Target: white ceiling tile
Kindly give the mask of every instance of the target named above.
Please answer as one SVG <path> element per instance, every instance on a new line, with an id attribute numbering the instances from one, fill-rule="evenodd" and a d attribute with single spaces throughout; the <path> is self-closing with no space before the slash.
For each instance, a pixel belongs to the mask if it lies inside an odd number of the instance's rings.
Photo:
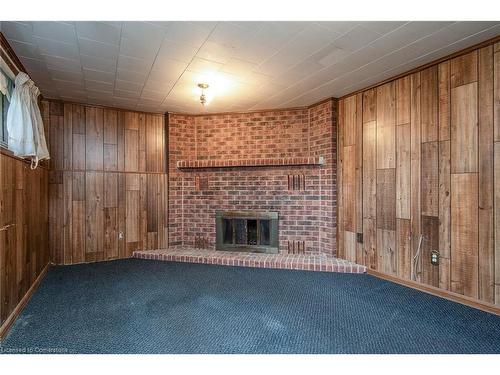
<path id="1" fill-rule="evenodd" d="M 143 87 L 142 83 L 131 82 L 118 79 L 115 84 L 115 89 L 122 90 L 126 91 L 139 92 L 141 91 Z"/>
<path id="2" fill-rule="evenodd" d="M 99 42 L 88 39 L 83 38 L 79 38 L 78 42 L 80 54 L 90 56 L 92 56 L 107 60 L 116 60 L 118 56 L 119 50 L 119 45 L 115 45 L 104 43 Z"/>
<path id="3" fill-rule="evenodd" d="M 381 34 L 365 28 L 361 26 L 356 26 L 355 28 L 345 34 L 334 40 L 333 44 L 338 48 L 350 51 L 355 51 L 367 45 L 371 42 L 379 38 Z"/>
<path id="4" fill-rule="evenodd" d="M 257 64 L 243 60 L 235 58 L 231 58 L 221 69 L 221 71 L 227 73 L 243 78 L 252 72 L 257 66 Z"/>
<path id="5" fill-rule="evenodd" d="M 119 69 L 146 74 L 150 71 L 152 66 L 152 62 L 143 59 L 137 58 L 121 55 L 119 55 L 118 62 L 118 69 Z"/>
<path id="6" fill-rule="evenodd" d="M 214 28 L 215 24 L 211 23 L 186 22 L 178 21 L 174 21 L 170 26 L 167 31 L 166 35 L 166 39 L 173 41 L 177 43 L 184 44 L 188 45 L 192 47 L 198 48 L 205 42 L 213 28 Z"/>
<path id="7" fill-rule="evenodd" d="M 35 59 L 39 57 L 39 53 L 37 45 L 33 43 L 29 43 L 21 42 L 14 40 L 10 41 L 11 46 L 18 57 L 25 57 Z"/>
<path id="8" fill-rule="evenodd" d="M 316 57 L 318 62 L 321 66 L 326 67 L 334 64 L 340 61 L 353 52 L 340 48 L 339 48 L 332 44 L 328 45 L 328 52 L 321 51 L 321 54 L 312 55 Z"/>
<path id="9" fill-rule="evenodd" d="M 121 30 L 121 26 L 115 26 L 111 24 L 103 22 L 91 22 L 88 21 L 84 22 L 75 22 L 76 29 L 78 37 L 92 40 L 104 43 L 118 45 L 120 41 Z"/>
<path id="10" fill-rule="evenodd" d="M 84 77 L 85 79 L 90 80 L 107 82 L 112 83 L 115 81 L 115 74 L 114 72 L 110 73 L 109 72 L 99 71 L 90 69 L 86 69 L 85 66 L 83 70 Z"/>
<path id="11" fill-rule="evenodd" d="M 2 32 L 6 37 L 10 41 L 14 41 L 12 40 L 28 43 L 33 43 L 33 27 L 31 23 L 25 24 L 27 23 L 15 22 L 8 22 L 2 21 L 1 28 L 2 26 Z"/>
<path id="12" fill-rule="evenodd" d="M 213 31 L 212 31 L 208 40 L 217 44 L 225 46 L 225 47 L 235 49 L 244 46 L 246 42 L 255 31 L 251 29 L 244 27 L 240 27 L 237 23 L 225 22 L 219 22 Z"/>
<path id="13" fill-rule="evenodd" d="M 203 45 L 196 53 L 196 57 L 197 57 L 217 62 L 223 64 L 227 63 L 234 54 L 236 50 L 232 47 L 221 44 L 211 41 L 206 41 Z"/>
<path id="14" fill-rule="evenodd" d="M 39 52 L 43 55 L 47 55 L 65 58 L 68 59 L 79 60 L 79 51 L 77 46 L 73 43 L 67 43 L 35 36 L 34 41 L 38 48 Z"/>
<path id="15" fill-rule="evenodd" d="M 405 21 L 364 21 L 366 22 L 362 22 L 359 24 L 369 30 L 371 30 L 380 34 L 385 34 L 394 30 L 402 26 L 408 22 Z"/>
<path id="16" fill-rule="evenodd" d="M 149 78 L 146 82 L 144 86 L 144 90 L 147 90 L 159 92 L 163 91 L 167 93 L 170 91 L 173 86 L 174 86 L 175 82 L 170 82 L 160 81 L 153 79 Z"/>
<path id="17" fill-rule="evenodd" d="M 59 80 L 53 79 L 53 81 L 56 87 L 60 90 L 76 90 L 81 91 L 85 90 L 85 87 L 83 83 L 84 82 Z"/>
<path id="18" fill-rule="evenodd" d="M 33 28 L 33 32 L 34 36 L 37 36 L 58 41 L 63 42 L 75 44 L 76 40 L 76 36 L 75 27 L 67 23 L 60 22 L 44 21 L 32 21 Z"/>
<path id="19" fill-rule="evenodd" d="M 157 54 L 159 50 L 161 45 L 161 41 L 148 41 L 146 44 L 144 40 L 140 40 L 133 38 L 122 37 L 119 52 L 120 54 L 136 58 L 140 58 L 153 61 Z"/>
<path id="20" fill-rule="evenodd" d="M 188 65 L 187 69 L 194 72 L 203 73 L 209 73 L 218 71 L 223 65 L 214 61 L 204 59 L 200 58 L 196 58 Z"/>
<path id="21" fill-rule="evenodd" d="M 62 80 L 67 81 L 72 81 L 82 83 L 83 81 L 83 75 L 81 71 L 75 72 L 66 71 L 54 70 L 49 70 L 50 76 L 54 79 Z"/>
<path id="22" fill-rule="evenodd" d="M 360 24 L 360 22 L 352 21 L 321 21 L 316 23 L 330 30 L 339 34 L 339 35 L 344 34 L 351 30 L 355 27 Z"/>
<path id="23" fill-rule="evenodd" d="M 133 21 L 129 22 L 123 22 L 121 30 L 122 39 L 127 39 L 131 40 L 138 41 L 144 44 L 154 46 L 159 46 L 163 40 L 166 33 L 166 29 L 151 23 L 145 22 L 140 22 Z M 145 40 L 148 43 L 144 43 Z"/>
<path id="24" fill-rule="evenodd" d="M 190 46 L 186 44 L 178 43 L 168 40 L 164 40 L 160 48 L 156 57 L 155 63 L 161 64 L 168 60 L 173 60 L 188 63 L 193 59 L 198 49 Z"/>
<path id="25" fill-rule="evenodd" d="M 30 73 L 34 71 L 41 72 L 45 72 L 48 74 L 47 64 L 46 63 L 42 56 L 40 54 L 40 58 L 34 59 L 30 58 L 22 57 L 22 62 L 25 67 L 28 71 Z"/>
<path id="26" fill-rule="evenodd" d="M 411 21 L 357 22 L 180 22 L 176 21 L 156 22 L 88 22 L 84 21 L 44 22 L 1 22 L 2 31 L 41 90 L 44 96 L 88 103 L 151 111 L 173 111 L 207 113 L 215 111 L 242 110 L 307 105 L 326 97 L 343 95 L 429 62 L 435 59 L 498 35 L 500 31 L 500 22 Z M 215 96 L 209 106 L 202 107 L 199 102 L 198 82 L 207 82 Z"/>
<path id="27" fill-rule="evenodd" d="M 86 89 L 91 90 L 95 90 L 107 92 L 113 93 L 113 84 L 111 83 L 100 81 L 84 80 Z"/>
<path id="28" fill-rule="evenodd" d="M 378 50 L 382 50 L 387 53 L 403 47 L 417 40 L 433 33 L 454 23 L 450 21 L 431 21 L 429 22 L 409 22 L 399 28 L 395 31 L 387 34 L 378 39 L 369 45 Z"/>
<path id="29" fill-rule="evenodd" d="M 47 55 L 42 55 L 47 65 L 47 69 L 56 70 L 72 72 L 81 72 L 82 68 L 79 60 L 68 59 L 60 57 Z"/>
<path id="30" fill-rule="evenodd" d="M 104 72 L 115 75 L 117 67 L 117 60 L 110 60 L 97 57 L 93 56 L 84 55 L 80 55 L 82 67 L 85 69 Z"/>
<path id="31" fill-rule="evenodd" d="M 128 91 L 116 89 L 114 91 L 114 96 L 117 97 L 133 99 L 138 98 L 140 97 L 141 93 L 140 91 Z"/>
<path id="32" fill-rule="evenodd" d="M 132 72 L 120 69 L 117 69 L 117 79 L 125 81 L 128 81 L 138 83 L 143 83 L 145 82 L 147 78 L 147 74 L 138 73 L 136 72 Z"/>
<path id="33" fill-rule="evenodd" d="M 160 103 L 165 99 L 167 95 L 169 90 L 157 91 L 150 90 L 148 89 L 144 89 L 141 94 L 141 100 L 144 99 L 154 101 L 159 101 Z"/>

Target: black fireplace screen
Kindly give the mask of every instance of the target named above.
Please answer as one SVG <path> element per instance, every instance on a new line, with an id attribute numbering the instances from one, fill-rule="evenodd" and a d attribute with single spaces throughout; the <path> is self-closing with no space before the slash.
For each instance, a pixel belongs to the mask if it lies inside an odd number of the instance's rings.
<path id="1" fill-rule="evenodd" d="M 278 212 L 236 211 L 216 212 L 216 249 L 227 251 L 241 251 L 271 253 L 278 253 L 279 248 L 278 241 Z"/>

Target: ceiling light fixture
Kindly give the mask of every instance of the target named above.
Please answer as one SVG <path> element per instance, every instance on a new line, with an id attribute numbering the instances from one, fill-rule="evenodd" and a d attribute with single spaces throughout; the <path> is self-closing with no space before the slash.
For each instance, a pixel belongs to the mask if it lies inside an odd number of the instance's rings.
<path id="1" fill-rule="evenodd" d="M 203 106 L 205 106 L 207 102 L 207 99 L 205 94 L 205 90 L 208 89 L 209 85 L 205 83 L 199 83 L 198 86 L 201 89 L 200 102 Z"/>

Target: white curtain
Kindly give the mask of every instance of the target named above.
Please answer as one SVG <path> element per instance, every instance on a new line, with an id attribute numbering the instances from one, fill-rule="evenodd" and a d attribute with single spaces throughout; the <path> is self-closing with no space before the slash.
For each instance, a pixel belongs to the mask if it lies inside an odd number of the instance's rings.
<path id="1" fill-rule="evenodd" d="M 40 160 L 49 159 L 49 155 L 45 138 L 43 124 L 37 101 L 40 92 L 28 75 L 20 71 L 15 80 L 15 84 L 7 116 L 8 147 L 16 156 L 25 157 L 30 157 L 32 161 L 32 169 L 36 168 Z"/>

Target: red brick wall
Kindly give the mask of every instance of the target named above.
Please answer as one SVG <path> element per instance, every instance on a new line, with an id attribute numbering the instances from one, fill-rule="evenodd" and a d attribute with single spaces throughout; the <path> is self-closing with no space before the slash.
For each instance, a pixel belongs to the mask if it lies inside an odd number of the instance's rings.
<path id="1" fill-rule="evenodd" d="M 334 209 L 336 202 L 335 172 L 336 168 L 336 133 L 333 113 L 335 106 L 329 101 L 311 108 L 283 111 L 271 111 L 258 113 L 193 116 L 170 114 L 169 119 L 169 239 L 170 245 L 194 246 L 196 241 L 207 244 L 212 249 L 215 244 L 215 211 L 220 210 L 249 210 L 278 211 L 280 216 L 280 250 L 287 252 L 289 241 L 305 241 L 306 251 L 336 253 L 335 240 L 336 227 Z M 176 167 L 177 160 L 194 159 L 200 160 L 287 157 L 303 157 L 308 156 L 323 156 L 327 162 L 321 166 L 303 166 L 224 168 L 180 170 Z M 289 175 L 304 176 L 305 190 L 289 190 Z"/>

